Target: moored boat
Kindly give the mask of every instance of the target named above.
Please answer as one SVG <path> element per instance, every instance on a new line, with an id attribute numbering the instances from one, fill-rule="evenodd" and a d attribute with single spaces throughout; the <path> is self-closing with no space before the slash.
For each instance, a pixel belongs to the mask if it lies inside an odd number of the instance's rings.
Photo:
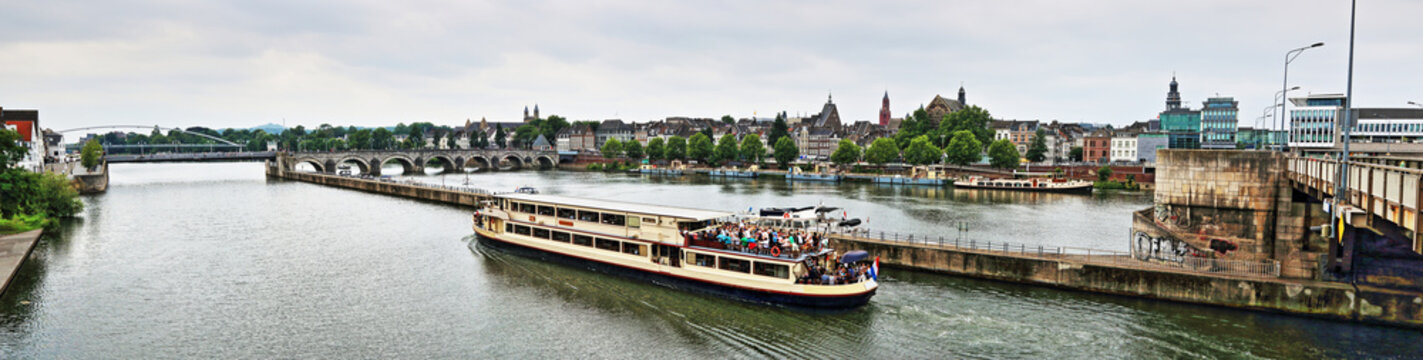
<path id="1" fill-rule="evenodd" d="M 501 193 L 485 203 L 474 216 L 474 229 L 484 243 L 508 249 L 514 253 L 669 286 L 674 288 L 752 302 L 811 308 L 849 308 L 865 304 L 877 290 L 876 272 L 863 255 L 843 256 L 825 247 L 824 233 L 816 233 L 815 219 L 801 214 L 821 215 L 814 210 L 798 209 L 765 217 L 716 211 L 558 196 Z M 802 237 L 798 243 L 786 241 L 797 236 Z"/>
<path id="2" fill-rule="evenodd" d="M 1007 178 L 995 179 L 975 176 L 971 176 L 964 180 L 954 182 L 954 186 L 958 188 L 1042 192 L 1088 194 L 1092 193 L 1094 184 L 1087 181 L 1046 177 Z"/>

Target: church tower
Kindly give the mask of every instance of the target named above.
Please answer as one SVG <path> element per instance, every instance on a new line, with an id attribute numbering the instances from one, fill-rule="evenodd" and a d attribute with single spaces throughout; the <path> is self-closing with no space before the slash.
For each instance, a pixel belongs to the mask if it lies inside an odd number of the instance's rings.
<path id="1" fill-rule="evenodd" d="M 962 105 L 967 106 L 966 99 L 966 93 L 964 87 L 961 85 L 960 89 L 958 91 L 958 99 L 957 97 L 958 102 Z"/>
<path id="2" fill-rule="evenodd" d="M 1167 110 L 1179 109 L 1181 106 L 1181 100 L 1178 88 L 1178 84 L 1174 75 L 1169 85 L 1169 90 L 1167 95 L 1166 106 Z"/>
<path id="3" fill-rule="evenodd" d="M 883 126 L 887 126 L 889 124 L 891 116 L 890 107 L 890 100 L 886 91 L 884 96 L 882 100 L 882 107 L 880 111 L 879 118 L 879 125 Z"/>
<path id="4" fill-rule="evenodd" d="M 535 104 L 533 112 L 533 118 L 536 119 L 540 119 L 539 110 L 538 104 Z"/>
<path id="5" fill-rule="evenodd" d="M 523 114 L 523 120 L 524 118 L 526 122 L 529 117 L 529 110 L 528 106 L 525 106 Z"/>

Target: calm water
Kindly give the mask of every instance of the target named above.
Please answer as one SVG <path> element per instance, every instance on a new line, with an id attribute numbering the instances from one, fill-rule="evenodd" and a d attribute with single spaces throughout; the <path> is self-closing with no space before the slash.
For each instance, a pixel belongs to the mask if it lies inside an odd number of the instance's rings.
<path id="1" fill-rule="evenodd" d="M 1415 331 L 1078 293 L 886 269 L 879 294 L 864 308 L 841 314 L 811 314 L 692 295 L 516 257 L 469 243 L 469 210 L 300 183 L 265 180 L 257 163 L 115 165 L 110 192 L 89 198 L 84 216 L 47 235 L 0 303 L 0 358 L 682 358 L 710 356 L 744 358 L 1275 358 L 1414 357 L 1423 352 L 1423 334 Z M 944 233 L 944 223 L 969 222 L 973 237 L 1045 244 L 1124 249 L 1130 211 L 1147 207 L 1150 198 L 1137 194 L 1082 196 L 987 194 L 939 189 L 864 185 L 785 184 L 781 181 L 677 180 L 583 173 L 524 172 L 470 175 L 469 182 L 495 190 L 530 184 L 547 192 L 731 210 L 823 202 L 847 207 L 851 217 L 868 217 L 873 227 Z M 464 183 L 464 175 L 443 177 L 445 183 Z"/>

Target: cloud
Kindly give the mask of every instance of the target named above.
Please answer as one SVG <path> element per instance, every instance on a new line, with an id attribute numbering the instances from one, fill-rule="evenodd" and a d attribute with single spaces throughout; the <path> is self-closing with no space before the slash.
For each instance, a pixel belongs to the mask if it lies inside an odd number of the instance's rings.
<path id="1" fill-rule="evenodd" d="M 1305 54 L 1290 67 L 1291 83 L 1315 92 L 1344 92 L 1347 57 L 1347 4 L 1318 0 L 1282 4 L 1211 0 L 1183 6 L 1140 1 L 864 2 L 794 2 L 772 1 L 686 2 L 442 1 L 389 2 L 361 1 L 245 1 L 188 3 L 163 1 L 70 2 L 58 1 L 8 3 L 0 23 L 0 106 L 40 109 L 46 126 L 65 128 L 99 124 L 148 123 L 176 126 L 244 127 L 269 122 L 375 125 L 420 121 L 454 124 L 467 119 L 516 120 L 524 106 L 538 103 L 544 113 L 583 119 L 619 118 L 641 122 L 674 115 L 706 116 L 817 112 L 831 91 L 846 120 L 875 120 L 881 96 L 888 90 L 895 115 L 904 114 L 938 94 L 953 96 L 962 82 L 970 100 L 1000 117 L 1124 124 L 1153 117 L 1162 109 L 1167 81 L 1176 72 L 1186 99 L 1194 104 L 1218 93 L 1241 100 L 1241 124 L 1248 124 L 1280 86 L 1283 54 L 1288 49 L 1318 41 L 1328 44 Z M 1417 80 L 1423 77 L 1422 23 L 1415 21 L 1423 2 L 1370 1 L 1360 7 L 1355 90 L 1361 106 L 1398 106 L 1423 99 Z"/>

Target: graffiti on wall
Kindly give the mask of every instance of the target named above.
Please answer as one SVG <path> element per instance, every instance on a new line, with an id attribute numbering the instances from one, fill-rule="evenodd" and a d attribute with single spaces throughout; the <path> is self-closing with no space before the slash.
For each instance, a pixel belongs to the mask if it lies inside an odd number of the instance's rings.
<path id="1" fill-rule="evenodd" d="M 1144 232 L 1137 232 L 1134 237 L 1133 256 L 1140 260 L 1154 260 L 1174 262 L 1182 262 L 1187 257 L 1198 257 L 1199 253 L 1185 242 L 1174 238 L 1159 236 L 1153 236 Z"/>

